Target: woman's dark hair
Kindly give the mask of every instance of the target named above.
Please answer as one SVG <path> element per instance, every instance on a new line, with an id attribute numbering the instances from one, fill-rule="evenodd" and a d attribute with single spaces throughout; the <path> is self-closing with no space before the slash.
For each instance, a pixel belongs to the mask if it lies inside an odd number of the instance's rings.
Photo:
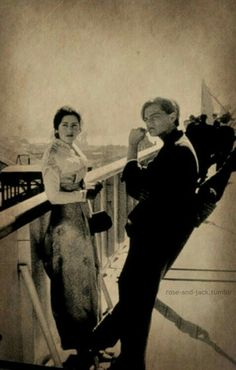
<path id="1" fill-rule="evenodd" d="M 53 123 L 55 131 L 56 130 L 58 130 L 58 128 L 64 116 L 71 115 L 76 116 L 78 120 L 78 121 L 81 125 L 81 117 L 79 113 L 72 108 L 68 106 L 64 106 L 57 110 L 57 111 L 54 117 Z"/>
<path id="2" fill-rule="evenodd" d="M 174 112 L 176 113 L 176 117 L 175 124 L 177 127 L 179 124 L 179 117 L 180 111 L 179 106 L 176 101 L 173 100 L 160 97 L 158 97 L 154 99 L 146 102 L 143 106 L 141 112 L 142 119 L 145 120 L 144 113 L 145 115 L 145 111 L 149 106 L 153 105 L 157 105 L 160 106 L 161 109 L 168 114 L 170 114 Z"/>

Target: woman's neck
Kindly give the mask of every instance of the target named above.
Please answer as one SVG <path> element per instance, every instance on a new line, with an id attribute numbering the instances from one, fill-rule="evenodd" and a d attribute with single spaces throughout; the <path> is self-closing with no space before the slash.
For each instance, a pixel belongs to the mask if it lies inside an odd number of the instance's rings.
<path id="1" fill-rule="evenodd" d="M 73 142 L 69 143 L 66 142 L 59 138 L 58 140 L 64 145 L 69 147 L 72 148 L 73 148 Z"/>

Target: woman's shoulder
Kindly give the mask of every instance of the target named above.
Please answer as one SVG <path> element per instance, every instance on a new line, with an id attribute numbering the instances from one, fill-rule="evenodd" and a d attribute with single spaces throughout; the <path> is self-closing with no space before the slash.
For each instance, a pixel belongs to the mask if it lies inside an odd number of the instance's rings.
<path id="1" fill-rule="evenodd" d="M 47 154 L 50 156 L 62 156 L 69 152 L 69 146 L 58 139 L 54 139 L 48 146 L 45 152 Z"/>
<path id="2" fill-rule="evenodd" d="M 59 148 L 56 142 L 57 141 L 54 141 L 50 143 L 47 147 L 44 153 L 44 158 L 47 159 L 50 157 L 54 157 L 58 154 Z"/>
<path id="3" fill-rule="evenodd" d="M 42 160 L 42 166 L 43 168 L 50 167 L 57 167 L 58 165 L 58 161 L 60 154 L 60 148 L 56 141 L 54 141 L 49 144 L 44 153 Z"/>

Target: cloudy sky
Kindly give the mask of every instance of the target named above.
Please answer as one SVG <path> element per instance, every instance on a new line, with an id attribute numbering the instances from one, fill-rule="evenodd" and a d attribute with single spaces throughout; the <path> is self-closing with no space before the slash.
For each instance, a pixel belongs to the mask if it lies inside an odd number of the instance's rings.
<path id="1" fill-rule="evenodd" d="M 186 119 L 188 115 L 200 113 L 201 83 L 203 79 L 223 105 L 230 105 L 236 108 L 236 75 L 235 71 L 236 49 L 236 0 L 231 0 L 61 0 L 0 0 L 0 46 L 1 58 L 0 62 L 1 90 L 0 94 L 1 112 L 1 130 L 3 135 L 19 134 L 27 139 L 44 140 L 49 138 L 52 132 L 52 119 L 57 108 L 66 104 L 71 105 L 81 112 L 90 143 L 126 143 L 130 128 L 141 125 L 140 110 L 143 102 L 156 96 L 164 96 L 176 99 L 181 107 L 181 119 Z"/>

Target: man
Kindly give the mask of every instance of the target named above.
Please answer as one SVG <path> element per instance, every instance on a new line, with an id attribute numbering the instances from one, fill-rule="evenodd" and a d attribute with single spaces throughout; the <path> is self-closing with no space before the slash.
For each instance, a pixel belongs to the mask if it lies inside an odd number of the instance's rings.
<path id="1" fill-rule="evenodd" d="M 199 118 L 199 124 L 192 126 L 189 125 L 186 130 L 186 134 L 188 138 L 191 142 L 195 150 L 198 157 L 199 163 L 199 177 L 201 182 L 203 182 L 207 176 L 207 172 L 209 168 L 216 160 L 216 154 L 217 150 L 216 143 L 216 137 L 217 129 L 215 126 L 207 124 L 207 115 L 201 114 Z"/>
<path id="2" fill-rule="evenodd" d="M 229 126 L 229 123 L 231 119 L 231 117 L 230 113 L 226 113 L 220 117 L 219 122 L 219 126 L 217 127 L 216 134 L 216 170 L 220 169 L 224 163 L 226 159 L 232 150 L 234 145 L 235 137 L 235 133 L 233 128 Z"/>
<path id="3" fill-rule="evenodd" d="M 148 130 L 141 128 L 131 130 L 127 158 L 128 162 L 123 171 L 123 180 L 126 184 L 127 192 L 140 201 L 129 215 L 126 229 L 130 239 L 130 249 L 119 280 L 119 301 L 111 314 L 107 316 L 94 332 L 94 347 L 103 348 L 114 345 L 117 340 L 121 339 L 121 354 L 111 366 L 112 370 L 145 370 L 145 354 L 152 312 L 158 289 L 161 280 L 180 252 L 193 229 L 195 214 L 195 193 L 198 175 L 198 162 L 193 147 L 183 133 L 177 129 L 179 122 L 179 108 L 176 102 L 162 98 L 157 98 L 144 104 L 141 114 Z M 148 131 L 151 136 L 157 136 L 163 140 L 164 144 L 153 160 L 144 168 L 137 162 L 138 146 Z"/>

